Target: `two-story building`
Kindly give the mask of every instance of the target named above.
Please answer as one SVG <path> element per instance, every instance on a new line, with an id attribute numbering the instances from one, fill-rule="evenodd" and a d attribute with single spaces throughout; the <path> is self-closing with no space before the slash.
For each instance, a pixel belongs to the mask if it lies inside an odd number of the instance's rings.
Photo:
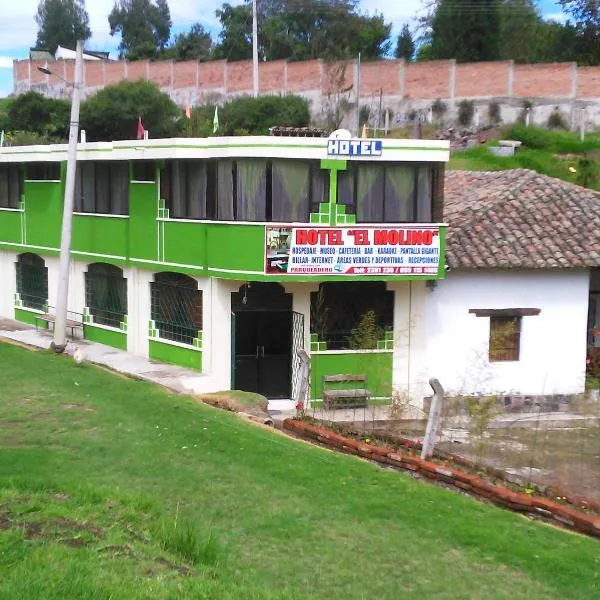
<path id="1" fill-rule="evenodd" d="M 303 347 L 310 353 L 312 370 L 311 398 L 320 398 L 322 377 L 330 373 L 365 373 L 373 397 L 390 398 L 393 388 L 407 392 L 417 403 L 422 401 L 427 374 L 425 314 L 426 282 L 445 277 L 445 228 L 442 222 L 444 167 L 449 155 L 448 142 L 421 140 L 368 140 L 280 137 L 195 138 L 79 144 L 71 254 L 69 310 L 83 315 L 83 337 L 149 358 L 194 368 L 205 375 L 206 391 L 233 388 L 256 391 L 270 398 L 293 398 L 297 379 L 296 348 Z M 0 148 L 0 314 L 32 324 L 55 305 L 67 153 L 66 145 Z"/>

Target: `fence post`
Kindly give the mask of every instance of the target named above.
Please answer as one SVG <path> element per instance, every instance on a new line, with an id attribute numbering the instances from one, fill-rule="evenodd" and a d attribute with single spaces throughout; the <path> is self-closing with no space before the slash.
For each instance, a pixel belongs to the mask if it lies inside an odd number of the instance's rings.
<path id="1" fill-rule="evenodd" d="M 434 448 L 440 416 L 441 414 L 444 391 L 438 379 L 430 378 L 429 383 L 434 392 L 430 408 L 426 430 L 421 453 L 421 458 L 426 459 L 432 456 Z"/>
<path id="2" fill-rule="evenodd" d="M 309 388 L 310 372 L 310 358 L 306 351 L 302 348 L 297 348 L 296 354 L 300 362 L 299 367 L 299 380 L 297 388 L 297 396 L 294 398 L 296 407 L 302 406 L 302 412 L 306 406 Z"/>

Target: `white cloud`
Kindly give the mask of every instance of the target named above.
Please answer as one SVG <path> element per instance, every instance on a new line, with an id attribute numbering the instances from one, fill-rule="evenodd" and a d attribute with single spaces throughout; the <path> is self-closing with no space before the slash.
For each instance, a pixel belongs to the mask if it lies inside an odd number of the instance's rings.
<path id="1" fill-rule="evenodd" d="M 547 21 L 554 21 L 560 23 L 564 23 L 566 22 L 568 17 L 565 13 L 559 12 L 555 12 L 557 13 L 552 13 L 544 14 L 544 19 Z"/>
<path id="2" fill-rule="evenodd" d="M 0 56 L 0 69 L 12 69 L 13 65 L 13 58 L 8 56 Z"/>

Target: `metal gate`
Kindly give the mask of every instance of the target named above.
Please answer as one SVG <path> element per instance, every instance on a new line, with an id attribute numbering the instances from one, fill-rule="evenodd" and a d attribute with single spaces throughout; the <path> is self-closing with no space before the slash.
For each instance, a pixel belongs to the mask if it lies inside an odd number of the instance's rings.
<path id="1" fill-rule="evenodd" d="M 291 398 L 296 399 L 298 395 L 300 387 L 302 374 L 301 363 L 301 359 L 298 355 L 297 350 L 304 349 L 305 336 L 304 333 L 304 315 L 296 312 L 292 312 L 292 336 L 291 359 L 291 379 L 292 383 Z"/>

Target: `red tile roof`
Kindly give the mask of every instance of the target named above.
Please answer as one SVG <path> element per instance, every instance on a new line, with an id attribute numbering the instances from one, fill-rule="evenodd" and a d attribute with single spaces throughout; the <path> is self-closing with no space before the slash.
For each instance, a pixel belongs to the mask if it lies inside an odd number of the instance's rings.
<path id="1" fill-rule="evenodd" d="M 600 266 L 600 193 L 529 170 L 520 169 L 492 172 L 450 171 L 446 173 L 444 219 L 449 225 L 447 239 L 447 264 L 453 268 L 587 268 Z"/>

